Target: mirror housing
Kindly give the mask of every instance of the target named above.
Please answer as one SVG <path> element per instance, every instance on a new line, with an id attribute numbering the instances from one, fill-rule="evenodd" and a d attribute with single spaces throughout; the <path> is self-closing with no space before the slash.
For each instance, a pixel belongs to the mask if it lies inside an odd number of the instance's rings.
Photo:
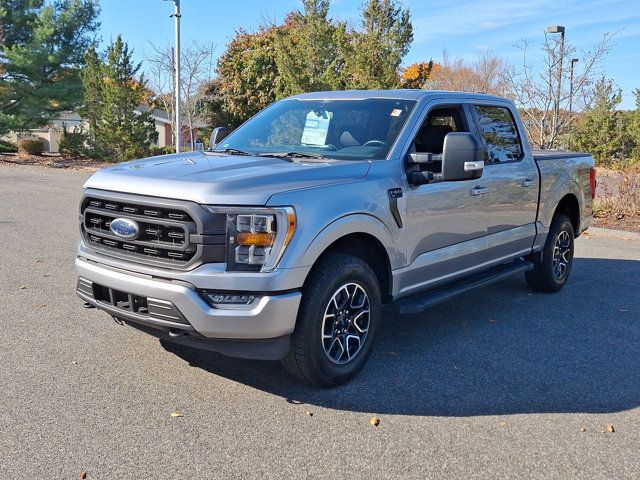
<path id="1" fill-rule="evenodd" d="M 409 159 L 411 163 L 418 164 L 427 164 L 436 161 L 442 160 L 442 155 L 425 152 L 413 152 L 409 154 Z"/>
<path id="2" fill-rule="evenodd" d="M 229 130 L 225 127 L 217 127 L 213 129 L 210 138 L 210 144 L 209 148 L 212 149 L 218 144 L 229 134 Z"/>
<path id="3" fill-rule="evenodd" d="M 486 156 L 486 149 L 480 144 L 472 133 L 464 132 L 451 132 L 446 135 L 444 142 L 442 157 L 442 168 L 441 173 L 437 179 L 441 181 L 456 181 L 476 179 L 481 177 L 483 173 L 484 163 Z"/>

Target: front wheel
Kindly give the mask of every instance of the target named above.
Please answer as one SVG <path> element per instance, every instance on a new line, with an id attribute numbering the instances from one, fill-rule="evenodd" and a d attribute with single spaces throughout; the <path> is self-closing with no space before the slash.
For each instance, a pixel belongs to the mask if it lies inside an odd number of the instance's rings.
<path id="1" fill-rule="evenodd" d="M 554 217 L 541 257 L 535 260 L 533 270 L 526 272 L 525 276 L 528 284 L 533 290 L 550 293 L 559 291 L 565 284 L 571 271 L 574 252 L 574 230 L 571 222 L 565 215 L 559 214 Z"/>
<path id="2" fill-rule="evenodd" d="M 291 351 L 283 360 L 283 364 L 289 373 L 308 384 L 325 387 L 336 386 L 347 382 L 363 368 L 371 352 L 381 317 L 381 295 L 377 279 L 369 264 L 356 257 L 339 253 L 327 255 L 314 269 L 305 285 L 295 330 L 293 334 Z"/>

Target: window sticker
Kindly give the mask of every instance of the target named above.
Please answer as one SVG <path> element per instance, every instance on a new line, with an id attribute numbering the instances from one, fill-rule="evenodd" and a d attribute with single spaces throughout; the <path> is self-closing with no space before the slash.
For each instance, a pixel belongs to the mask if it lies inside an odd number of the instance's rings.
<path id="1" fill-rule="evenodd" d="M 396 108 L 392 110 L 391 115 L 391 116 L 396 117 L 400 116 L 402 112 L 402 109 L 400 109 Z"/>
<path id="2" fill-rule="evenodd" d="M 325 146 L 326 139 L 329 129 L 330 122 L 332 117 L 332 112 L 323 111 L 319 114 L 314 111 L 312 111 L 307 114 L 304 128 L 301 140 L 302 144 L 313 146 Z"/>

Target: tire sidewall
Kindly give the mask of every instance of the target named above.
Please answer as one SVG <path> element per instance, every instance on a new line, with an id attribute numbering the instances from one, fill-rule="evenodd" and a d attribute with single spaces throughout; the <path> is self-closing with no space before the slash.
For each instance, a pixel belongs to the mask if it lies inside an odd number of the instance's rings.
<path id="1" fill-rule="evenodd" d="M 328 282 L 325 275 L 321 275 L 312 280 L 325 283 L 319 287 L 321 294 L 317 294 L 319 285 L 315 285 L 315 295 L 309 295 L 307 288 L 303 293 L 303 306 L 299 320 L 304 323 L 304 331 L 300 333 L 306 336 L 305 340 L 308 348 L 310 361 L 315 369 L 320 375 L 323 383 L 330 385 L 338 385 L 346 381 L 357 373 L 365 364 L 372 351 L 380 324 L 381 310 L 380 289 L 374 273 L 368 265 L 359 259 L 352 257 L 348 263 L 340 262 L 339 267 L 332 266 L 330 262 L 325 263 L 330 271 L 330 278 Z M 364 289 L 369 299 L 370 311 L 369 328 L 364 345 L 354 359 L 344 364 L 334 364 L 325 354 L 321 339 L 322 325 L 326 308 L 335 292 L 343 285 L 348 283 L 357 283 Z"/>
<path id="2" fill-rule="evenodd" d="M 548 239 L 545 251 L 545 269 L 547 273 L 548 280 L 553 286 L 556 291 L 561 289 L 567 281 L 570 275 L 572 269 L 574 254 L 575 237 L 573 227 L 569 219 L 563 215 L 559 215 L 554 223 L 554 228 L 552 228 L 551 234 Z M 560 279 L 556 278 L 553 272 L 553 263 L 554 249 L 559 236 L 564 231 L 568 232 L 570 239 L 570 260 L 565 273 Z"/>

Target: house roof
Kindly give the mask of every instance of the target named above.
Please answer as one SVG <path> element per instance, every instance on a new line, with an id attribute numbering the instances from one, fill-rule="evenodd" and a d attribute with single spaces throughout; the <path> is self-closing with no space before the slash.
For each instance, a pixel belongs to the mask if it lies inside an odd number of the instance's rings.
<path id="1" fill-rule="evenodd" d="M 146 106 L 138 106 L 135 110 L 141 113 L 149 112 L 154 119 L 154 120 L 158 121 L 162 123 L 171 124 L 171 119 L 169 118 L 169 114 L 165 111 L 156 109 L 152 109 Z"/>

